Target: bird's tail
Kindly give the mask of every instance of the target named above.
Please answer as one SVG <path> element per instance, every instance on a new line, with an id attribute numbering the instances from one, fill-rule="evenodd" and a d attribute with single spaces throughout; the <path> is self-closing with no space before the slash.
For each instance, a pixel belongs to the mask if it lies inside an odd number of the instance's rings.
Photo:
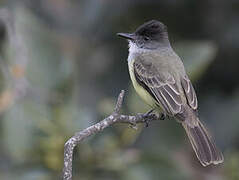
<path id="1" fill-rule="evenodd" d="M 222 154 L 220 150 L 218 150 L 218 149 L 206 130 L 202 123 L 200 122 L 198 118 L 197 119 L 196 121 L 199 123 L 195 123 L 194 126 L 190 125 L 187 121 L 182 122 L 182 124 L 184 128 L 185 129 L 190 141 L 195 152 L 197 157 L 203 166 L 206 166 L 210 164 L 217 164 L 222 163 L 224 159 Z"/>

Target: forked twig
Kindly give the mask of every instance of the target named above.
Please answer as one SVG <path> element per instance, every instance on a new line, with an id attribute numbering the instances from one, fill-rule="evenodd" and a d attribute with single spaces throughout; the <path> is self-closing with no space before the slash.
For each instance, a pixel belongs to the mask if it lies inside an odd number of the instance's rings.
<path id="1" fill-rule="evenodd" d="M 79 132 L 78 132 L 65 143 L 64 150 L 64 159 L 63 176 L 63 180 L 72 180 L 72 169 L 73 151 L 76 145 L 77 145 L 83 140 L 91 135 L 95 134 L 116 123 L 127 123 L 133 126 L 136 126 L 136 124 L 141 123 L 146 123 L 150 121 L 157 120 L 158 120 L 158 117 L 154 114 L 138 114 L 134 116 L 124 115 L 120 114 L 120 110 L 122 106 L 124 95 L 125 94 L 124 90 L 122 90 L 118 97 L 118 99 L 114 110 L 112 114 L 101 121 Z"/>

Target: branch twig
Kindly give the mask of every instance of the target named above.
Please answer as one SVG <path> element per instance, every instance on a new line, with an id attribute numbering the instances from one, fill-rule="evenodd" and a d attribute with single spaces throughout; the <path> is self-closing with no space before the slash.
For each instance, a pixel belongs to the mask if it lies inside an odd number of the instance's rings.
<path id="1" fill-rule="evenodd" d="M 116 123 L 127 123 L 135 127 L 137 123 L 146 123 L 149 121 L 158 120 L 158 117 L 154 114 L 138 114 L 135 116 L 123 115 L 119 114 L 120 110 L 122 106 L 124 95 L 125 94 L 124 90 L 122 90 L 118 97 L 118 99 L 113 113 L 98 123 L 87 128 L 79 132 L 78 132 L 65 143 L 64 150 L 64 161 L 63 176 L 63 180 L 72 180 L 72 169 L 73 151 L 76 145 L 77 145 L 83 140 L 91 135 L 95 134 L 112 125 Z"/>

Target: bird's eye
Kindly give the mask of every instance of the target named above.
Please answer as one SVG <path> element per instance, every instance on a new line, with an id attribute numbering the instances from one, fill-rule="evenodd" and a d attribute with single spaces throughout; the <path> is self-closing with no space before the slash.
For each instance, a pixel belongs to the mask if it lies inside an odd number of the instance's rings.
<path id="1" fill-rule="evenodd" d="M 144 38 L 145 42 L 146 41 L 150 40 L 150 38 L 146 36 Z"/>

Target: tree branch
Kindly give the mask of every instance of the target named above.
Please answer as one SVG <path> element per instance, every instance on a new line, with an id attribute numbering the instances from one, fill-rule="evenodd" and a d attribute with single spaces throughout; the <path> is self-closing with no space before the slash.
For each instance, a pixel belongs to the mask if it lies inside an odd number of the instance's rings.
<path id="1" fill-rule="evenodd" d="M 124 115 L 119 114 L 120 110 L 122 106 L 124 95 L 125 94 L 124 90 L 122 90 L 118 97 L 118 99 L 114 110 L 112 114 L 101 121 L 79 132 L 78 132 L 65 143 L 64 150 L 64 159 L 63 176 L 63 180 L 72 180 L 72 169 L 73 151 L 76 145 L 77 145 L 83 140 L 91 135 L 95 134 L 116 123 L 127 123 L 134 127 L 136 127 L 137 122 L 138 123 L 146 123 L 146 125 L 149 121 L 158 120 L 158 117 L 154 114 L 149 113 L 143 114 L 138 114 L 134 116 Z"/>

